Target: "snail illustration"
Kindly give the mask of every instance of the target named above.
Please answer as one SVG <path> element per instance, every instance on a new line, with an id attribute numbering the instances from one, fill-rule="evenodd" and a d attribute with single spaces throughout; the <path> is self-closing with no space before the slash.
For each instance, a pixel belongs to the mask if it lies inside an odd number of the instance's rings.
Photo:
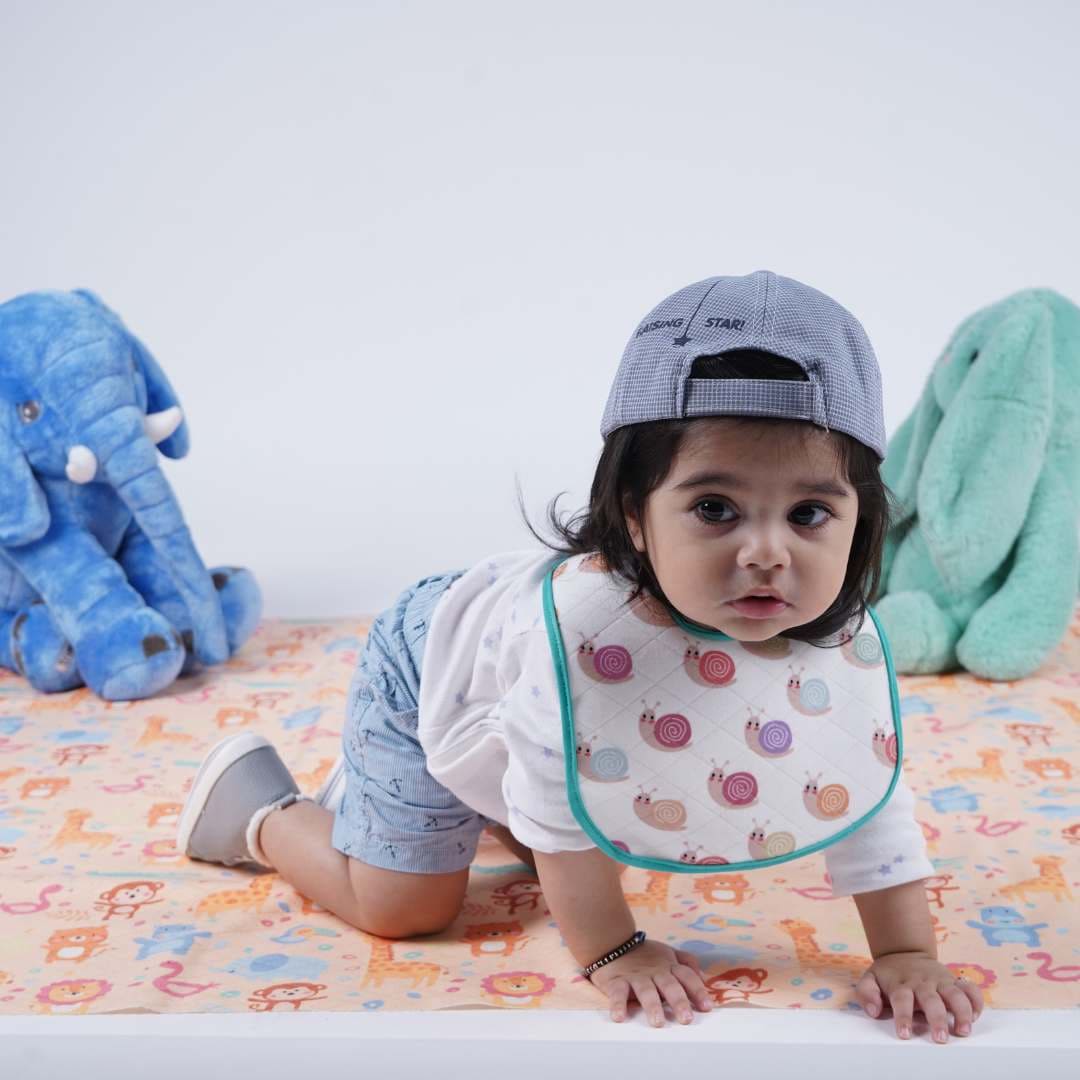
<path id="1" fill-rule="evenodd" d="M 614 683 L 628 681 L 633 675 L 631 654 L 625 647 L 617 644 L 602 646 L 597 650 L 592 640 L 586 638 L 582 632 L 578 631 L 584 640 L 578 648 L 578 658 L 581 669 L 591 678 L 602 683 Z"/>
<path id="2" fill-rule="evenodd" d="M 715 759 L 711 759 L 714 767 L 708 778 L 707 785 L 709 793 L 718 804 L 731 808 L 745 808 L 757 804 L 758 784 L 756 779 L 750 772 L 740 771 L 725 775 L 723 771 L 728 762 L 721 766 L 716 766 Z"/>
<path id="3" fill-rule="evenodd" d="M 821 715 L 831 710 L 830 697 L 828 687 L 824 680 L 819 678 L 811 678 L 803 685 L 800 675 L 804 667 L 800 667 L 798 675 L 789 664 L 792 674 L 787 683 L 787 695 L 790 702 L 796 710 L 805 715 Z"/>
<path id="4" fill-rule="evenodd" d="M 821 773 L 815 778 L 807 771 L 808 781 L 803 788 L 803 803 L 807 810 L 815 817 L 821 820 L 834 820 L 845 815 L 849 806 L 849 793 L 843 785 L 834 783 L 819 787 Z"/>
<path id="5" fill-rule="evenodd" d="M 884 729 L 879 726 L 875 726 L 872 742 L 872 747 L 876 758 L 884 764 L 890 767 L 895 767 L 898 755 L 898 744 L 895 732 L 887 735 Z"/>
<path id="6" fill-rule="evenodd" d="M 605 746 L 594 752 L 591 743 L 597 736 L 593 735 L 586 743 L 578 736 L 576 748 L 576 760 L 579 775 L 598 782 L 615 782 L 629 779 L 629 765 L 628 758 L 624 751 L 614 746 Z"/>
<path id="7" fill-rule="evenodd" d="M 683 635 L 688 644 L 684 654 L 683 666 L 690 679 L 699 685 L 707 687 L 727 686 L 735 682 L 735 665 L 731 655 L 720 650 L 708 650 L 702 655 L 699 645 Z"/>
<path id="8" fill-rule="evenodd" d="M 783 658 L 792 654 L 792 645 L 790 640 L 778 635 L 759 642 L 746 641 L 740 643 L 743 649 L 757 657 L 769 660 Z"/>
<path id="9" fill-rule="evenodd" d="M 659 700 L 651 709 L 642 698 L 645 708 L 639 718 L 639 732 L 643 740 L 652 748 L 663 751 L 677 751 L 690 745 L 692 733 L 691 725 L 686 717 L 679 713 L 668 713 L 657 718 L 656 711 L 660 704 Z"/>
<path id="10" fill-rule="evenodd" d="M 763 725 L 751 707 L 747 706 L 751 714 L 744 727 L 744 735 L 747 745 L 761 756 L 774 759 L 790 754 L 793 749 L 793 739 L 790 726 L 783 720 L 768 721 Z"/>
<path id="11" fill-rule="evenodd" d="M 754 827 L 748 838 L 748 850 L 753 859 L 766 859 L 788 854 L 796 849 L 796 841 L 794 835 L 788 831 L 775 832 L 767 835 L 763 826 L 769 823 L 768 818 L 761 826 L 753 819 Z"/>
<path id="12" fill-rule="evenodd" d="M 647 592 L 643 592 L 628 604 L 628 609 L 639 619 L 649 625 L 668 627 L 674 625 L 674 621 L 666 608 Z"/>
<path id="13" fill-rule="evenodd" d="M 683 841 L 684 851 L 678 858 L 681 863 L 700 865 L 724 865 L 729 863 L 729 860 L 720 856 L 708 856 L 704 858 L 699 858 L 697 854 L 704 846 L 698 845 L 691 849 L 688 841 Z"/>
<path id="14" fill-rule="evenodd" d="M 674 799 L 661 799 L 653 802 L 651 795 L 658 789 L 654 788 L 645 793 L 643 786 L 639 785 L 639 792 L 634 798 L 634 813 L 645 823 L 655 828 L 665 831 L 681 831 L 686 828 L 687 812 L 684 804 Z"/>
<path id="15" fill-rule="evenodd" d="M 884 654 L 880 641 L 876 635 L 867 631 L 863 631 L 852 635 L 851 631 L 844 631 L 840 652 L 846 660 L 858 668 L 867 669 L 881 666 L 884 662 Z"/>

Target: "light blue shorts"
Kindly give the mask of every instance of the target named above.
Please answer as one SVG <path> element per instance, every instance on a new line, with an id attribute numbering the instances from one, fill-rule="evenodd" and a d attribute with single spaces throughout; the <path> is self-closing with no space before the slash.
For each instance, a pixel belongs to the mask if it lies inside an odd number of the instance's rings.
<path id="1" fill-rule="evenodd" d="M 332 844 L 341 853 L 375 867 L 424 874 L 455 872 L 472 864 L 480 834 L 490 820 L 466 805 L 428 774 L 425 755 L 416 737 L 421 663 L 430 617 L 438 598 L 464 570 L 426 577 L 405 589 L 392 606 L 375 618 L 353 676 L 347 701 L 343 740 L 345 788 L 333 825 Z"/>

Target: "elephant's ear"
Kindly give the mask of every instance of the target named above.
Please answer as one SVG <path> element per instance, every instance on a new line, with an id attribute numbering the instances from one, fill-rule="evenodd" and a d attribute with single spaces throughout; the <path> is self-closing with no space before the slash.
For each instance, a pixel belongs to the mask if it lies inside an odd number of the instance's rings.
<path id="1" fill-rule="evenodd" d="M 89 289 L 80 288 L 71 291 L 75 294 L 82 297 L 101 310 L 107 313 L 114 318 L 116 318 L 115 313 L 111 311 L 98 295 Z"/>
<path id="2" fill-rule="evenodd" d="M 1023 526 L 1036 483 L 1043 469 L 1052 416 L 1052 331 L 1049 311 L 1036 301 L 991 323 L 974 359 L 958 353 L 950 363 L 971 364 L 930 446 L 916 487 L 919 522 L 936 568 L 952 591 L 972 590 L 984 581 L 1005 561 Z"/>
<path id="3" fill-rule="evenodd" d="M 126 336 L 145 384 L 148 398 L 147 413 L 163 411 L 180 403 L 177 396 L 157 362 L 149 351 L 123 324 L 118 315 L 107 306 L 96 293 L 88 289 L 80 288 L 72 291 L 77 295 L 88 301 L 115 322 Z M 178 459 L 186 456 L 190 445 L 189 429 L 185 418 L 173 434 L 158 444 L 158 449 L 168 457 Z"/>
<path id="4" fill-rule="evenodd" d="M 147 412 L 159 412 L 180 405 L 176 394 L 161 368 L 147 348 L 133 335 L 128 333 L 130 343 L 146 385 L 148 398 Z M 159 450 L 170 458 L 179 459 L 186 455 L 190 446 L 189 428 L 185 417 L 174 433 L 157 445 Z"/>
<path id="5" fill-rule="evenodd" d="M 0 544 L 10 547 L 20 546 L 38 539 L 48 531 L 50 516 L 44 492 L 38 484 L 29 463 L 10 432 L 13 408 L 9 402 L 0 400 L 0 505 Z"/>

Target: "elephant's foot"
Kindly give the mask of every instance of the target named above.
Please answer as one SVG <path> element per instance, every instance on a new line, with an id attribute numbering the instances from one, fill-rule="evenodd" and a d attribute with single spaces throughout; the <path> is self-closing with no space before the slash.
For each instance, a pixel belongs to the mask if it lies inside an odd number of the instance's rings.
<path id="1" fill-rule="evenodd" d="M 898 674 L 937 674 L 955 670 L 958 665 L 955 648 L 961 630 L 952 618 L 939 608 L 931 594 L 921 591 L 905 591 L 887 594 L 873 606 L 884 627 L 895 670 Z"/>
<path id="2" fill-rule="evenodd" d="M 1026 611 L 1007 611 L 1005 605 L 994 602 L 1006 598 L 1000 591 L 978 610 L 969 622 L 957 645 L 957 655 L 964 668 L 982 679 L 994 681 L 1014 681 L 1031 675 L 1037 671 L 1067 630 L 1070 615 L 1066 609 L 1056 613 L 1050 610 L 1036 611 L 1033 606 Z"/>
<path id="3" fill-rule="evenodd" d="M 262 616 L 262 593 L 254 576 L 247 568 L 235 567 L 217 567 L 210 571 L 221 602 L 227 631 L 227 638 L 230 655 L 234 654 L 248 639 L 255 630 Z"/>
<path id="4" fill-rule="evenodd" d="M 44 693 L 66 692 L 83 685 L 83 679 L 76 665 L 74 651 L 54 620 L 45 604 L 38 601 L 19 611 L 11 611 L 0 614 L 0 663 L 24 676 L 33 688 Z"/>
<path id="5" fill-rule="evenodd" d="M 253 574 L 245 568 L 233 567 L 215 567 L 209 571 L 218 593 L 226 627 L 227 639 L 230 656 L 236 653 L 257 627 L 262 611 L 262 600 L 261 591 Z M 188 654 L 180 674 L 187 675 L 199 670 L 202 666 L 194 655 L 192 633 L 189 623 L 179 628 Z"/>
<path id="6" fill-rule="evenodd" d="M 99 696 L 108 700 L 130 700 L 148 697 L 172 683 L 181 670 L 186 654 L 180 635 L 163 615 L 150 607 L 125 611 L 116 621 L 90 631 L 76 645 L 77 660 L 86 683 Z"/>

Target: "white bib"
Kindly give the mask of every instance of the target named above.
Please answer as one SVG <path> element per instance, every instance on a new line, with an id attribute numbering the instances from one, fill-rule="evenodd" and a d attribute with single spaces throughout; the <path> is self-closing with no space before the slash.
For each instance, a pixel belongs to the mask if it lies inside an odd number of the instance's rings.
<path id="1" fill-rule="evenodd" d="M 887 640 L 870 606 L 870 619 L 835 636 L 838 647 L 820 647 L 778 636 L 762 642 L 740 642 L 720 631 L 694 626 L 644 593 L 628 606 L 632 587 L 607 570 L 600 554 L 577 555 L 552 566 L 543 583 L 543 608 L 560 695 L 568 797 L 576 819 L 599 848 L 622 863 L 662 871 L 727 872 L 774 865 L 807 855 L 838 841 L 867 822 L 886 803 L 898 779 L 903 751 L 898 689 Z"/>

